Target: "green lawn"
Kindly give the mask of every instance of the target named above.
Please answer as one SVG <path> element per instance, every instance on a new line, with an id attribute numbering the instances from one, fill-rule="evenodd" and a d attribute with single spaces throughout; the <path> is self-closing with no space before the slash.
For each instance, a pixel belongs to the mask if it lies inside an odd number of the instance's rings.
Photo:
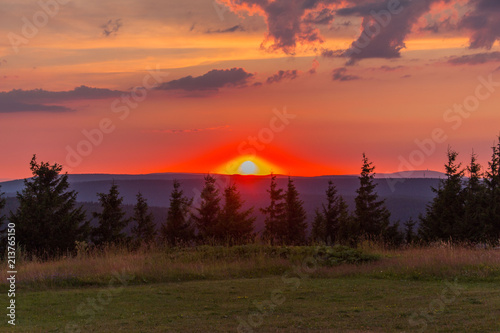
<path id="1" fill-rule="evenodd" d="M 240 326 L 240 332 L 465 332 L 500 332 L 500 289 L 497 284 L 486 282 L 472 282 L 446 283 L 442 281 L 409 281 L 363 277 L 313 278 L 292 276 L 248 279 L 232 279 L 153 284 L 133 285 L 120 288 L 114 279 L 113 289 L 106 287 L 39 291 L 17 290 L 17 324 L 15 328 L 7 327 L 5 316 L 0 331 L 6 332 L 237 332 Z M 2 304 L 7 304 L 6 296 L 3 292 Z M 264 302 L 264 307 L 258 310 L 259 302 Z M 240 324 L 242 319 L 248 324 Z M 271 313 L 270 305 L 274 307 Z"/>

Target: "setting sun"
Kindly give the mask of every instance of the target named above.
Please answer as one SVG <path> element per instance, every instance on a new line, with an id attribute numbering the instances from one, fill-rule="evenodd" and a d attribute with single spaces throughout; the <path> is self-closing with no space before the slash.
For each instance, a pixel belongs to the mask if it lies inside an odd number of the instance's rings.
<path id="1" fill-rule="evenodd" d="M 241 164 L 239 169 L 241 174 L 246 175 L 250 175 L 255 174 L 258 170 L 257 166 L 251 161 L 246 161 Z"/>
<path id="2" fill-rule="evenodd" d="M 271 173 L 282 173 L 282 169 L 270 162 L 258 157 L 249 155 L 247 156 L 241 156 L 233 159 L 219 167 L 216 172 L 223 174 L 230 174 L 253 175 L 267 175 Z"/>

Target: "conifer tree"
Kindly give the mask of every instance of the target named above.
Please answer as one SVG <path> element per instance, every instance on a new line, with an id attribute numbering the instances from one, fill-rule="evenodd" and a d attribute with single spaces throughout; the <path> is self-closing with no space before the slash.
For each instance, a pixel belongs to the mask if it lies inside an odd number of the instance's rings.
<path id="1" fill-rule="evenodd" d="M 427 206 L 426 215 L 420 218 L 420 223 L 419 234 L 424 241 L 447 240 L 457 240 L 461 238 L 461 220 L 464 215 L 464 204 L 462 192 L 462 187 L 464 171 L 461 168 L 461 164 L 456 162 L 458 153 L 449 148 L 447 154 L 448 160 L 445 165 L 446 175 L 445 179 L 441 180 L 438 188 L 431 188 L 436 195 L 432 202 Z"/>
<path id="2" fill-rule="evenodd" d="M 232 185 L 227 187 L 224 192 L 224 204 L 220 212 L 217 236 L 222 242 L 232 244 L 241 244 L 253 240 L 253 233 L 255 217 L 251 216 L 253 208 L 245 210 L 242 209 L 244 202 L 241 198 L 241 196 L 237 189 L 236 185 Z"/>
<path id="3" fill-rule="evenodd" d="M 193 200 L 186 197 L 181 189 L 180 181 L 174 180 L 173 187 L 170 198 L 170 203 L 167 217 L 166 224 L 162 225 L 162 237 L 167 241 L 170 246 L 176 246 L 180 244 L 186 244 L 194 239 L 194 229 L 191 218 L 190 211 Z"/>
<path id="4" fill-rule="evenodd" d="M 485 213 L 486 213 L 485 220 L 485 232 L 486 236 L 490 241 L 497 242 L 500 238 L 500 137 L 499 135 L 497 145 L 491 148 L 493 149 L 492 156 L 488 166 L 485 177 L 485 183 L 487 188 L 486 197 L 486 203 L 487 207 Z"/>
<path id="5" fill-rule="evenodd" d="M 284 236 L 286 233 L 285 222 L 284 224 L 285 216 L 285 205 L 284 201 L 285 195 L 282 189 L 278 189 L 276 179 L 276 175 L 271 174 L 271 182 L 270 189 L 268 190 L 270 201 L 269 206 L 260 209 L 265 216 L 265 228 L 263 238 L 270 241 L 272 243 L 282 243 L 285 241 Z"/>
<path id="6" fill-rule="evenodd" d="M 342 196 L 338 195 L 337 190 L 335 186 L 332 181 L 328 181 L 328 188 L 326 192 L 327 198 L 327 206 L 323 205 L 323 213 L 325 220 L 325 240 L 327 244 L 333 244 L 339 240 L 338 234 L 340 226 L 348 223 L 348 210 L 347 205 Z"/>
<path id="7" fill-rule="evenodd" d="M 363 152 L 363 164 L 361 169 L 361 173 L 359 178 L 360 182 L 360 187 L 356 190 L 357 195 L 355 199 L 355 217 L 356 223 L 359 227 L 361 234 L 370 239 L 380 239 L 389 225 L 390 214 L 385 205 L 385 200 L 378 200 L 378 195 L 375 191 L 377 185 L 374 181 L 375 172 L 374 171 L 375 168 Z"/>
<path id="8" fill-rule="evenodd" d="M 486 188 L 482 179 L 481 167 L 477 162 L 477 155 L 472 152 L 470 164 L 467 166 L 468 178 L 465 186 L 462 191 L 463 192 L 464 208 L 463 216 L 461 220 L 461 224 L 458 231 L 457 240 L 463 240 L 475 242 L 486 240 L 486 229 L 487 215 L 485 212 L 487 209 Z"/>
<path id="9" fill-rule="evenodd" d="M 154 217 L 149 208 L 147 201 L 140 192 L 136 195 L 137 201 L 134 207 L 134 215 L 132 219 L 136 224 L 131 230 L 134 237 L 137 243 L 143 243 L 150 244 L 154 242 L 156 234 L 156 226 L 154 222 Z"/>
<path id="10" fill-rule="evenodd" d="M 118 245 L 127 243 L 129 239 L 123 231 L 123 230 L 129 223 L 131 219 L 125 218 L 125 213 L 122 206 L 123 201 L 123 197 L 119 197 L 118 186 L 113 182 L 111 187 L 109 193 L 98 193 L 99 201 L 102 208 L 102 213 L 93 212 L 93 216 L 98 219 L 98 226 L 92 230 L 92 240 L 97 245 L 104 245 L 109 244 Z"/>
<path id="11" fill-rule="evenodd" d="M 61 176 L 62 166 L 58 164 L 51 165 L 43 162 L 37 163 L 35 154 L 30 163 L 30 168 L 34 177 L 24 180 L 24 188 L 21 193 L 17 193 L 17 198 L 19 202 L 19 207 L 15 213 L 11 213 L 9 221 L 16 224 L 16 240 L 28 253 L 37 255 L 48 256 L 59 255 L 67 251 L 74 251 L 76 240 L 85 240 L 88 236 L 89 225 L 82 207 L 76 207 L 77 192 L 73 191 L 68 191 L 69 185 L 67 173 Z"/>
<path id="12" fill-rule="evenodd" d="M 313 239 L 320 240 L 326 244 L 333 244 L 341 241 L 340 231 L 347 231 L 349 222 L 349 214 L 347 205 L 343 198 L 339 195 L 335 186 L 332 181 L 329 181 L 327 191 L 326 189 L 327 205 L 323 204 L 321 211 L 317 210 L 315 221 L 313 225 L 312 235 L 317 234 Z M 324 224 L 320 226 L 321 223 Z"/>
<path id="13" fill-rule="evenodd" d="M 217 237 L 217 228 L 220 209 L 220 196 L 219 191 L 216 186 L 216 179 L 210 175 L 205 176 L 205 184 L 201 194 L 201 204 L 198 209 L 197 207 L 198 215 L 193 217 L 196 223 L 198 229 L 200 240 L 204 242 L 214 241 Z"/>
<path id="14" fill-rule="evenodd" d="M 284 222 L 285 228 L 284 238 L 286 244 L 293 245 L 300 245 L 306 243 L 306 232 L 307 228 L 306 217 L 306 212 L 303 206 L 303 201 L 299 199 L 299 194 L 290 176 L 288 179 L 287 191 L 285 193 L 285 218 Z"/>

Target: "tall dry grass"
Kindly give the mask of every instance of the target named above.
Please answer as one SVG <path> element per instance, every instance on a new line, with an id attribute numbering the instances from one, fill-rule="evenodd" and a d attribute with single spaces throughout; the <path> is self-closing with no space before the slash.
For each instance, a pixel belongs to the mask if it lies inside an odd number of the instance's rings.
<path id="1" fill-rule="evenodd" d="M 436 279 L 452 279 L 492 281 L 500 281 L 500 250 L 491 248 L 487 249 L 477 249 L 466 246 L 459 246 L 443 242 L 424 247 L 418 246 L 395 250 L 385 249 L 378 247 L 373 248 L 369 246 L 367 251 L 380 255 L 383 259 L 379 261 L 359 266 L 344 265 L 333 268 L 321 268 L 315 275 L 325 277 L 364 275 L 380 278 L 391 278 L 421 280 Z"/>
<path id="2" fill-rule="evenodd" d="M 130 251 L 124 248 L 109 247 L 103 250 L 91 250 L 83 249 L 75 256 L 65 256 L 47 261 L 35 259 L 28 260 L 19 254 L 17 282 L 20 287 L 38 289 L 58 287 L 77 287 L 89 285 L 106 285 L 115 274 L 127 274 L 134 277 L 132 283 L 173 282 L 206 279 L 250 278 L 268 276 L 278 276 L 295 266 L 311 253 L 313 247 L 275 247 L 255 244 L 246 246 L 228 247 L 205 246 L 193 248 L 141 248 L 135 251 Z M 441 244 L 430 247 L 413 247 L 401 250 L 390 250 L 377 247 L 364 247 L 361 252 L 377 255 L 380 259 L 361 264 L 338 264 L 330 267 L 319 265 L 311 276 L 317 277 L 367 276 L 376 278 L 403 279 L 464 279 L 490 281 L 500 281 L 500 250 L 488 249 L 475 249 L 447 244 Z M 6 281 L 7 273 L 6 263 L 2 261 L 0 269 L 0 281 Z"/>

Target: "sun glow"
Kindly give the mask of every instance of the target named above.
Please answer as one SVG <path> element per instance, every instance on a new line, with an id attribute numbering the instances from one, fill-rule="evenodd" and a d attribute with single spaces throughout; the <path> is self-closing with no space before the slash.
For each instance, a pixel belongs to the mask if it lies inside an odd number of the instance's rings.
<path id="1" fill-rule="evenodd" d="M 241 156 L 234 159 L 221 166 L 217 171 L 218 173 L 225 174 L 257 175 L 267 175 L 271 173 L 282 173 L 281 169 L 269 162 L 261 158 L 249 155 L 251 156 Z"/>

